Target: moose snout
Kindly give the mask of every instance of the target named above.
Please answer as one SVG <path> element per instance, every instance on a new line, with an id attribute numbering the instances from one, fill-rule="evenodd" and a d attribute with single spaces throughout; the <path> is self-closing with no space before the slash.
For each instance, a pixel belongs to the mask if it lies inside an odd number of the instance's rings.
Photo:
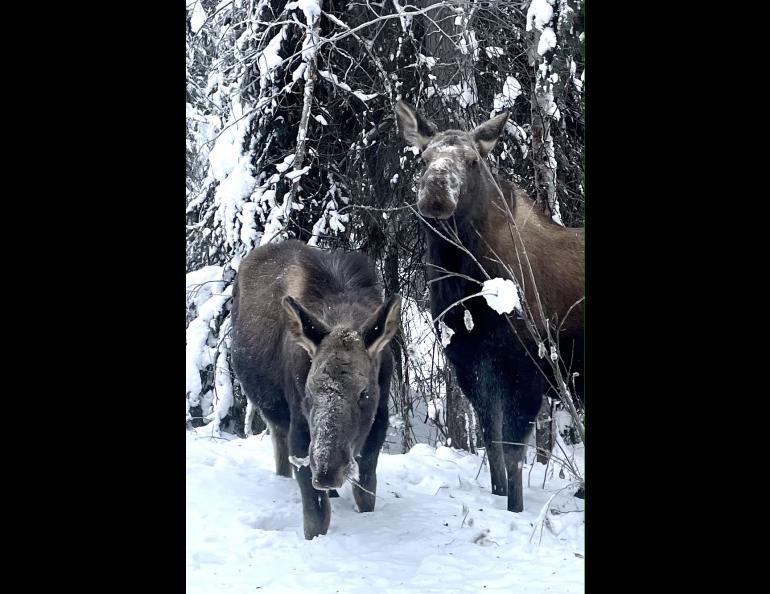
<path id="1" fill-rule="evenodd" d="M 457 203 L 452 199 L 450 189 L 445 180 L 431 178 L 422 182 L 420 188 L 417 206 L 420 213 L 427 218 L 445 219 L 453 215 Z"/>
<path id="2" fill-rule="evenodd" d="M 435 195 L 428 195 L 418 201 L 417 207 L 421 215 L 428 218 L 445 219 L 449 218 L 454 212 L 454 204 L 447 200 L 441 198 Z"/>
<path id="3" fill-rule="evenodd" d="M 346 447 L 323 447 L 322 443 L 321 448 L 311 448 L 310 463 L 312 475 L 312 484 L 314 488 L 321 490 L 337 489 L 343 486 L 346 476 L 346 472 L 350 464 L 351 457 Z"/>
<path id="4" fill-rule="evenodd" d="M 313 474 L 312 484 L 315 489 L 322 490 L 338 489 L 343 486 L 345 478 L 344 467 L 332 472 L 318 472 Z"/>

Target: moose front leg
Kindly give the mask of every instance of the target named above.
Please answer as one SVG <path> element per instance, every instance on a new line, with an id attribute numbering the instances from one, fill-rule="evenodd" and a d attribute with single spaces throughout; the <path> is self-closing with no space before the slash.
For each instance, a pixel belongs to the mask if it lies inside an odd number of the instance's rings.
<path id="1" fill-rule="evenodd" d="M 359 512 L 369 512 L 374 510 L 376 499 L 376 492 L 377 484 L 376 471 L 380 450 L 384 441 L 387 428 L 387 408 L 383 414 L 378 413 L 373 426 L 363 448 L 358 463 L 359 474 L 357 484 L 353 486 L 353 493 Z"/>
<path id="2" fill-rule="evenodd" d="M 311 482 L 311 469 L 305 465 L 296 471 L 296 477 L 299 484 L 302 498 L 304 535 L 307 540 L 311 540 L 315 537 L 327 533 L 331 517 L 331 508 L 328 493 L 313 488 Z"/>
<path id="3" fill-rule="evenodd" d="M 319 535 L 323 535 L 327 533 L 331 517 L 331 509 L 328 492 L 315 489 L 312 485 L 312 474 L 309 466 L 302 466 L 295 470 L 295 476 L 300 488 L 303 512 L 303 524 L 304 536 L 308 541 Z M 289 447 L 292 456 L 298 459 L 304 459 L 308 458 L 309 434 L 306 427 L 297 427 L 292 425 L 289 436 Z"/>

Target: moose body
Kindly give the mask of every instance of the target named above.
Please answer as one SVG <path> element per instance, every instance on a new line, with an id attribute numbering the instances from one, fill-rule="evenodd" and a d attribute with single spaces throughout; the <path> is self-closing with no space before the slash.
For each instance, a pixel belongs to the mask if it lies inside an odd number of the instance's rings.
<path id="1" fill-rule="evenodd" d="M 301 491 L 304 535 L 308 539 L 327 533 L 331 514 L 329 495 L 349 478 L 354 480 L 353 494 L 360 513 L 374 510 L 377 460 L 388 426 L 387 401 L 393 366 L 389 342 L 398 327 L 401 299 L 395 294 L 385 304 L 370 261 L 364 255 L 340 251 L 328 252 L 291 240 L 254 249 L 242 262 L 234 283 L 232 316 L 233 330 L 232 365 L 249 401 L 257 407 L 271 431 L 277 474 L 291 478 L 291 462 L 297 466 L 295 474 Z"/>
<path id="2" fill-rule="evenodd" d="M 541 357 L 540 342 L 546 343 L 546 324 L 554 337 L 558 336 L 559 351 L 570 372 L 580 372 L 574 383 L 580 397 L 582 391 L 584 254 L 583 229 L 562 227 L 549 219 L 519 187 L 493 176 L 485 162 L 508 118 L 505 113 L 468 132 L 457 130 L 438 132 L 434 124 L 400 101 L 395 111 L 405 141 L 421 150 L 425 169 L 418 186 L 418 207 L 426 234 L 426 263 L 432 313 L 435 318 L 444 312 L 443 321 L 454 333 L 445 351 L 456 372 L 458 383 L 477 413 L 489 461 L 493 493 L 508 496 L 507 507 L 512 512 L 523 511 L 522 467 L 525 455 L 525 444 L 531 432 L 548 385 L 556 386 L 551 367 Z M 479 297 L 457 302 L 480 292 L 483 281 L 497 277 L 514 280 L 520 290 L 521 300 L 529 312 L 529 325 L 522 315 L 510 315 L 510 323 Z M 469 331 L 464 322 L 467 308 L 474 323 Z"/>

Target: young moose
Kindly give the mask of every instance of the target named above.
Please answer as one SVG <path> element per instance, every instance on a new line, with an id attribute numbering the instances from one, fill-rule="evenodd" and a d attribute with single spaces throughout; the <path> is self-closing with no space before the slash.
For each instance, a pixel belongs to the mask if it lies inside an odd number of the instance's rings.
<path id="1" fill-rule="evenodd" d="M 493 277 L 514 278 L 523 292 L 522 299 L 539 334 L 545 338 L 546 324 L 558 339 L 560 354 L 572 372 L 580 372 L 575 382 L 579 396 L 582 390 L 584 242 L 582 229 L 561 227 L 544 215 L 521 189 L 492 175 L 486 161 L 509 117 L 504 113 L 468 132 L 453 130 L 438 132 L 436 126 L 407 104 L 397 102 L 396 117 L 405 141 L 420 150 L 425 167 L 418 186 L 417 207 L 424 220 L 427 242 L 426 265 L 430 286 L 431 308 L 434 317 L 463 298 L 480 292 L 482 282 Z M 508 511 L 523 512 L 522 467 L 525 454 L 525 444 L 546 390 L 546 380 L 556 386 L 550 366 L 539 358 L 539 346 L 521 316 L 511 316 L 515 334 L 502 316 L 488 306 L 483 298 L 473 298 L 451 308 L 442 320 L 455 332 L 445 352 L 456 370 L 459 385 L 477 412 L 489 460 L 493 493 L 508 496 Z M 465 310 L 470 311 L 474 324 L 469 330 L 464 323 Z M 465 247 L 467 252 L 453 245 L 452 241 Z"/>
<path id="2" fill-rule="evenodd" d="M 388 427 L 387 401 L 393 365 L 389 342 L 398 328 L 401 298 L 395 294 L 384 305 L 371 262 L 363 255 L 341 251 L 327 252 L 293 240 L 254 249 L 241 263 L 234 286 L 232 315 L 233 331 L 232 362 L 236 374 L 249 400 L 258 407 L 271 432 L 277 474 L 291 478 L 290 459 L 297 467 L 295 474 L 301 491 L 305 539 L 328 533 L 331 512 L 328 492 L 341 487 L 347 477 L 358 481 L 352 490 L 360 513 L 374 510 L 377 460 Z"/>

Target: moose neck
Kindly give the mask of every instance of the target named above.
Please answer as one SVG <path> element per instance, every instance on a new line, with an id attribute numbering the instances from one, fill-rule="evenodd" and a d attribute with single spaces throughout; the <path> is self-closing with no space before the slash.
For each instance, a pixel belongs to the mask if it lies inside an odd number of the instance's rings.
<path id="1" fill-rule="evenodd" d="M 494 220 L 501 216 L 505 216 L 495 181 L 485 164 L 485 170 L 478 189 L 472 196 L 466 195 L 460 196 L 458 203 L 466 205 L 445 221 L 429 220 L 423 223 L 426 230 L 428 263 L 450 271 L 459 273 L 482 281 L 487 279 L 482 271 L 480 265 L 493 277 L 497 266 L 484 256 L 492 256 L 489 243 L 491 236 L 489 232 Z M 429 266 L 433 270 L 429 273 L 432 279 L 447 273 L 439 269 Z M 475 285 L 455 276 L 454 281 L 463 284 Z M 514 210 L 515 204 L 509 201 L 508 207 Z M 459 243 L 465 250 L 451 243 Z"/>

